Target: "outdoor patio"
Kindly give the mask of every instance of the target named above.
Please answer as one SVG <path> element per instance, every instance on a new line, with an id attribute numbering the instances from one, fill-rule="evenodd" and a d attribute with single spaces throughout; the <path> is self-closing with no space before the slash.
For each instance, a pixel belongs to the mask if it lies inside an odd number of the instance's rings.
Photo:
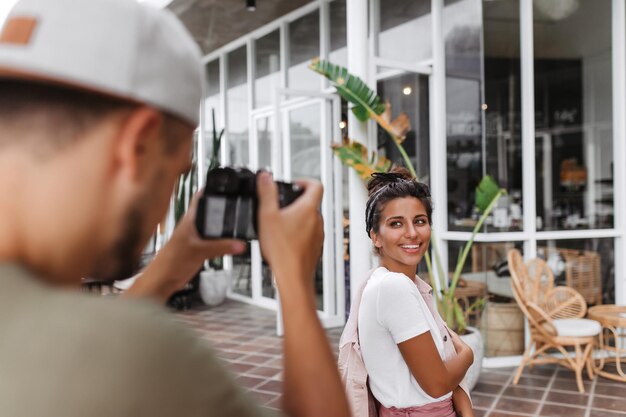
<path id="1" fill-rule="evenodd" d="M 542 366 L 525 372 L 517 386 L 512 385 L 513 368 L 484 369 L 477 385 L 472 394 L 477 416 L 504 417 L 512 416 L 579 417 L 607 417 L 626 416 L 626 383 L 620 383 L 599 377 L 593 381 L 585 380 L 585 394 L 578 394 L 573 373 L 566 369 L 553 366 Z M 228 368 L 237 375 L 237 381 L 248 389 L 268 408 L 279 408 L 282 389 L 281 339 L 275 336 L 275 313 L 264 309 L 229 300 L 220 306 L 213 308 L 202 307 L 179 313 L 177 317 L 199 333 L 226 363 Z M 332 329 L 327 332 L 330 342 L 335 348 L 338 344 L 341 329 Z"/>

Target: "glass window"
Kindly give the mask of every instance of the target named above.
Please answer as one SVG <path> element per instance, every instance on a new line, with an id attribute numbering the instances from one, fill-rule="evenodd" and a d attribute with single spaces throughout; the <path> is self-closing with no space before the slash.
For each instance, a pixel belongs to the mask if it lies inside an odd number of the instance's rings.
<path id="1" fill-rule="evenodd" d="M 248 297 L 252 297 L 251 278 L 251 247 L 250 242 L 247 242 L 246 247 L 246 251 L 242 254 L 233 256 L 233 271 L 232 292 Z"/>
<path id="2" fill-rule="evenodd" d="M 307 68 L 312 58 L 320 56 L 320 47 L 319 14 L 318 10 L 294 21 L 289 24 L 289 34 L 288 85 L 291 89 L 314 90 L 319 89 L 320 83 L 320 76 Z"/>
<path id="3" fill-rule="evenodd" d="M 402 145 L 409 156 L 419 179 L 424 182 L 429 183 L 429 160 L 430 156 L 429 137 L 429 89 L 428 76 L 412 73 L 407 73 L 380 80 L 377 84 L 378 93 L 384 100 L 388 100 L 391 106 L 392 121 L 399 117 L 403 117 L 401 113 L 406 113 L 410 127 Z M 389 135 L 378 126 L 378 151 L 398 165 L 404 165 L 403 158 Z"/>
<path id="4" fill-rule="evenodd" d="M 446 62 L 447 170 L 448 219 L 449 230 L 471 230 L 479 218 L 474 209 L 475 190 L 482 177 L 487 173 L 484 164 L 482 117 L 483 88 L 482 81 L 482 48 L 481 44 L 482 28 L 481 0 L 462 0 L 451 3 L 444 8 L 444 27 Z"/>
<path id="5" fill-rule="evenodd" d="M 321 107 L 318 101 L 315 104 L 309 105 L 289 111 L 289 129 L 290 151 L 291 177 L 295 179 L 305 177 L 321 180 L 320 154 L 321 152 L 320 145 L 321 129 Z M 320 258 L 316 271 L 314 283 L 318 310 L 324 311 L 323 294 L 323 262 Z"/>
<path id="6" fill-rule="evenodd" d="M 431 31 L 431 0 L 415 0 L 411 1 L 401 0 L 380 0 L 380 31 L 378 35 L 378 55 L 383 58 L 400 61 L 415 62 L 432 58 Z"/>
<path id="7" fill-rule="evenodd" d="M 247 58 L 246 45 L 229 53 L 227 57 L 228 68 L 227 85 L 227 127 L 228 125 L 227 137 L 229 148 L 230 164 L 237 166 L 245 166 L 249 163 L 248 138 L 248 110 L 247 71 Z"/>
<path id="8" fill-rule="evenodd" d="M 221 129 L 220 122 L 220 77 L 219 58 L 206 64 L 205 72 L 206 80 L 206 95 L 204 101 L 204 121 L 205 131 L 204 133 L 206 153 L 205 158 L 206 162 L 204 166 L 208 167 L 211 156 L 213 152 L 212 146 L 213 130 L 213 120 L 212 113 L 215 112 L 216 131 L 218 134 Z"/>
<path id="9" fill-rule="evenodd" d="M 277 30 L 255 41 L 255 82 L 254 86 L 255 90 L 255 108 L 271 105 L 272 103 L 274 91 L 280 86 L 280 38 L 279 31 Z"/>
<path id="10" fill-rule="evenodd" d="M 256 124 L 258 144 L 258 168 L 266 168 L 270 169 L 272 166 L 272 139 L 274 128 L 274 117 L 264 117 L 257 119 Z"/>
<path id="11" fill-rule="evenodd" d="M 513 297 L 510 274 L 508 269 L 507 254 L 510 249 L 517 249 L 522 252 L 522 242 L 491 242 L 487 243 L 477 243 L 473 245 L 463 268 L 460 282 L 455 292 L 457 300 L 463 306 L 468 324 L 480 328 L 485 344 L 485 357 L 491 357 L 521 355 L 524 350 L 524 319 L 523 314 Z M 459 255 L 466 243 L 452 241 L 448 244 L 449 254 L 449 269 L 452 273 L 455 269 Z M 485 298 L 485 303 L 482 308 L 468 309 L 476 300 Z"/>
<path id="12" fill-rule="evenodd" d="M 330 46 L 329 61 L 335 64 L 346 67 L 347 65 L 347 48 L 346 19 L 346 4 L 345 0 L 335 0 L 330 3 Z"/>
<path id="13" fill-rule="evenodd" d="M 534 13 L 536 168 L 537 229 L 547 230 L 613 228 L 612 84 L 611 67 L 611 0 L 582 1 L 565 3 L 558 7 L 550 7 L 546 2 L 535 2 Z"/>
<path id="14" fill-rule="evenodd" d="M 615 304 L 614 249 L 614 240 L 610 238 L 595 239 L 553 240 L 537 241 L 537 255 L 546 261 L 554 273 L 555 285 L 566 285 L 578 291 L 589 304 Z"/>

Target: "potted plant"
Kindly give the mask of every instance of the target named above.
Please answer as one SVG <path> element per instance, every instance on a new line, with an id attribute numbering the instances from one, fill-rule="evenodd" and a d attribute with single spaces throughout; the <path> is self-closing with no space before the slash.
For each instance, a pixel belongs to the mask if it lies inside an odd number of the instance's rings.
<path id="1" fill-rule="evenodd" d="M 229 271 L 223 269 L 222 257 L 218 257 L 205 262 L 204 270 L 199 273 L 199 291 L 201 299 L 206 305 L 215 306 L 220 304 L 224 301 L 230 282 L 230 278 Z M 211 157 L 210 155 L 208 170 L 212 170 L 220 165 L 219 158 L 219 153 L 222 139 L 224 132 L 224 128 L 218 132 L 216 131 L 215 112 L 212 108 L 212 140 Z"/>
<path id="2" fill-rule="evenodd" d="M 483 343 L 478 329 L 468 328 L 463 310 L 454 293 L 458 285 L 464 265 L 476 235 L 495 206 L 499 198 L 505 193 L 490 176 L 485 176 L 477 187 L 475 205 L 481 215 L 473 230 L 469 240 L 465 244 L 460 253 L 451 279 L 444 275 L 436 240 L 431 238 L 431 248 L 434 259 L 434 266 L 428 253 L 426 253 L 425 260 L 432 283 L 438 282 L 440 291 L 435 292 L 438 310 L 450 328 L 457 332 L 474 350 L 475 360 L 467 375 L 468 384 L 472 389 L 479 376 L 483 354 Z M 390 104 L 386 103 L 359 78 L 349 73 L 347 69 L 317 58 L 309 64 L 310 69 L 326 77 L 336 89 L 337 93 L 352 105 L 352 111 L 359 121 L 366 122 L 370 117 L 389 135 L 402 157 L 405 166 L 413 176 L 417 177 L 414 167 L 402 144 L 409 129 L 408 118 L 404 113 L 392 121 Z M 392 164 L 387 158 L 380 156 L 374 151 L 370 152 L 364 144 L 348 140 L 341 144 L 333 145 L 333 151 L 344 164 L 354 169 L 364 181 L 368 181 L 373 172 L 388 171 Z M 484 300 L 478 300 L 467 309 L 483 308 Z"/>

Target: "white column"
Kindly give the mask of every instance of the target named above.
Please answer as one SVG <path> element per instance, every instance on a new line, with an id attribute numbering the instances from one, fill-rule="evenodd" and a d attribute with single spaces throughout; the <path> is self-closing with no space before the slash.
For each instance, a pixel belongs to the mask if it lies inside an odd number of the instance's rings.
<path id="1" fill-rule="evenodd" d="M 447 143 L 446 128 L 446 84 L 445 61 L 445 39 L 443 29 L 443 12 L 444 4 L 443 0 L 433 0 L 431 4 L 432 16 L 433 69 L 430 83 L 431 93 L 429 94 L 431 110 L 430 114 L 431 122 L 430 157 L 431 165 L 431 192 L 434 209 L 433 214 L 433 231 L 435 232 L 434 241 L 439 249 L 443 272 L 447 277 L 448 266 L 447 247 L 444 243 L 442 236 L 447 229 L 447 184 L 446 147 Z M 433 279 L 436 289 L 439 289 L 439 280 Z"/>
<path id="2" fill-rule="evenodd" d="M 612 19 L 612 52 L 613 116 L 613 155 L 614 183 L 613 187 L 614 193 L 614 226 L 620 235 L 615 240 L 615 302 L 619 305 L 626 305 L 626 279 L 625 275 L 626 269 L 625 261 L 626 257 L 626 223 L 624 213 L 626 206 L 626 192 L 624 188 L 626 184 L 626 166 L 624 162 L 626 158 L 626 79 L 625 75 L 626 69 L 626 52 L 625 48 L 626 36 L 626 15 L 626 9 L 623 0 L 613 0 Z"/>
<path id="3" fill-rule="evenodd" d="M 520 0 L 521 56 L 521 92 L 522 126 L 523 204 L 523 227 L 525 232 L 533 232 L 536 228 L 536 182 L 535 159 L 535 133 L 534 78 L 534 50 L 533 27 L 533 5 L 532 0 Z M 524 253 L 526 259 L 536 256 L 536 237 L 525 242 Z M 545 218 L 543 224 L 546 224 Z"/>
<path id="4" fill-rule="evenodd" d="M 349 237 L 350 245 L 350 282 L 352 299 L 360 282 L 364 279 L 371 266 L 371 244 L 365 233 L 365 209 L 367 198 L 367 193 L 362 181 L 353 169 L 349 169 L 349 197 L 350 231 Z M 367 3 L 362 0 L 347 0 L 346 4 L 347 26 L 347 47 L 348 71 L 367 82 L 368 78 L 369 53 L 368 48 L 368 12 Z M 366 144 L 371 150 L 372 148 L 368 142 L 368 127 L 366 122 L 360 122 L 350 110 L 348 117 L 348 134 L 351 139 Z"/>

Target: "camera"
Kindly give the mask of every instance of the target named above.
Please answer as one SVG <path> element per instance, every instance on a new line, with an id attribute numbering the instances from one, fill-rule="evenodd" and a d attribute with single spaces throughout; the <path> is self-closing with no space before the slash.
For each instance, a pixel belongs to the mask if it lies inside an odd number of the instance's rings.
<path id="1" fill-rule="evenodd" d="M 258 223 L 257 212 L 258 202 L 256 190 L 256 174 L 249 170 L 244 168 L 218 167 L 208 171 L 204 192 L 199 202 L 196 218 L 196 227 L 201 237 L 205 239 L 224 238 L 232 238 L 244 240 L 252 240 L 257 238 Z M 287 206 L 303 193 L 303 189 L 299 185 L 280 181 L 276 181 L 279 197 L 279 204 L 281 208 Z"/>

